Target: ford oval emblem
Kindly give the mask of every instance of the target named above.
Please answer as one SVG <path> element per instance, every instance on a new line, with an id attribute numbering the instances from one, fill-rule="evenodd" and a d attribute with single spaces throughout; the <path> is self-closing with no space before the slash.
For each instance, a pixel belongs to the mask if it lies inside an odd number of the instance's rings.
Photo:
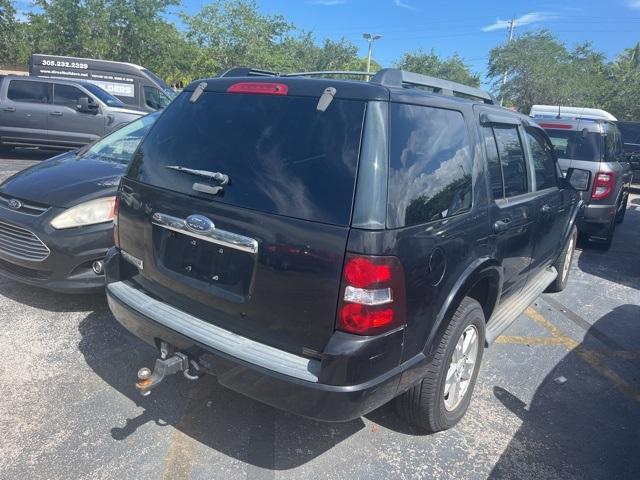
<path id="1" fill-rule="evenodd" d="M 14 210 L 18 210 L 22 208 L 23 204 L 19 200 L 15 199 L 10 199 L 7 204 L 9 208 L 13 209 Z"/>
<path id="2" fill-rule="evenodd" d="M 191 231 L 197 233 L 207 233 L 211 231 L 215 228 L 214 224 L 211 220 L 204 216 L 200 215 L 191 215 L 186 218 L 185 223 L 187 228 Z"/>

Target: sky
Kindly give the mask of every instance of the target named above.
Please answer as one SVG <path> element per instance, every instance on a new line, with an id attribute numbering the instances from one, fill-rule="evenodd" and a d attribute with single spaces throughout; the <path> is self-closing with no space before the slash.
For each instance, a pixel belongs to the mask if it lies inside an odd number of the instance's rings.
<path id="1" fill-rule="evenodd" d="M 373 57 L 385 67 L 391 66 L 405 52 L 421 49 L 428 52 L 432 50 L 444 57 L 457 52 L 475 72 L 480 74 L 483 85 L 488 87 L 489 81 L 485 76 L 489 51 L 507 39 L 509 19 L 515 18 L 515 35 L 531 30 L 547 28 L 570 47 L 588 41 L 610 59 L 640 41 L 640 0 L 567 0 L 555 3 L 548 1 L 499 1 L 477 0 L 471 1 L 433 0 L 256 0 L 262 13 L 282 15 L 299 29 L 314 32 L 317 40 L 347 38 L 359 47 L 361 56 L 366 55 L 367 43 L 362 37 L 363 31 L 383 36 L 373 44 Z M 177 19 L 176 11 L 180 9 L 195 14 L 208 0 L 182 0 L 182 6 L 173 9 L 170 18 Z M 20 13 L 30 10 L 31 0 L 17 0 L 16 5 Z"/>
<path id="2" fill-rule="evenodd" d="M 507 38 L 509 18 L 516 18 L 516 34 L 543 27 L 549 29 L 570 46 L 588 41 L 611 60 L 624 49 L 635 45 L 640 39 L 640 0 L 566 0 L 555 4 L 548 1 L 509 1 L 395 0 L 257 0 L 262 12 L 283 15 L 300 29 L 314 32 L 318 40 L 329 38 L 336 40 L 344 37 L 359 46 L 361 55 L 365 56 L 367 45 L 362 36 L 363 32 L 378 33 L 383 37 L 374 43 L 373 57 L 384 66 L 390 66 L 405 52 L 420 49 L 427 51 L 434 49 L 438 55 L 448 56 L 456 52 L 462 56 L 473 71 L 482 74 L 483 85 L 488 83 L 485 76 L 488 52 Z M 206 0 L 183 0 L 183 8 L 191 13 L 197 11 Z"/>

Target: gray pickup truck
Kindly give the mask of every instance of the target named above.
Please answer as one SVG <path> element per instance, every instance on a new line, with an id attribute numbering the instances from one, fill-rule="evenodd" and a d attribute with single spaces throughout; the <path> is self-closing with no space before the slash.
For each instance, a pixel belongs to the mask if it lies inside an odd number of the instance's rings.
<path id="1" fill-rule="evenodd" d="M 147 113 L 130 107 L 99 87 L 90 83 L 63 79 L 49 79 L 21 76 L 0 76 L 0 149 L 18 146 L 40 147 L 58 149 L 73 149 L 89 143 Z"/>
<path id="2" fill-rule="evenodd" d="M 581 194 L 585 206 L 584 216 L 579 226 L 580 234 L 605 249 L 610 248 L 616 226 L 624 220 L 632 177 L 631 169 L 624 152 L 621 134 L 615 122 L 604 119 L 588 118 L 535 118 L 540 126 L 545 129 L 553 144 L 561 168 L 564 173 L 570 168 L 588 169 L 591 173 L 589 190 Z"/>

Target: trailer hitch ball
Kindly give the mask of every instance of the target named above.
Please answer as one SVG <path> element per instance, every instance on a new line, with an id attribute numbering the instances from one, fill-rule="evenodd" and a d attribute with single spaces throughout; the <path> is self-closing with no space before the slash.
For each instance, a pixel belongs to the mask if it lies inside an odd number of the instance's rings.
<path id="1" fill-rule="evenodd" d="M 189 359 L 185 354 L 179 353 L 175 353 L 172 357 L 164 359 L 160 358 L 156 359 L 155 365 L 153 371 L 145 366 L 138 371 L 137 378 L 136 387 L 144 397 L 149 395 L 152 389 L 164 380 L 168 376 L 181 372 L 186 373 L 189 369 Z"/>

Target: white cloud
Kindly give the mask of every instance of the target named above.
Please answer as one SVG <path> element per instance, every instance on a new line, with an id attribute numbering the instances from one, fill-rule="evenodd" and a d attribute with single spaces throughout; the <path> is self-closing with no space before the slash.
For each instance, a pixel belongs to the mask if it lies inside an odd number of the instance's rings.
<path id="1" fill-rule="evenodd" d="M 343 4 L 347 1 L 345 0 L 309 0 L 305 3 L 311 4 L 327 6 L 331 6 Z"/>
<path id="2" fill-rule="evenodd" d="M 629 0 L 628 3 L 629 8 L 636 9 L 640 9 L 640 0 Z"/>
<path id="3" fill-rule="evenodd" d="M 416 10 L 417 10 L 414 6 L 403 2 L 404 1 L 398 0 L 394 0 L 394 4 L 398 7 L 407 9 L 415 11 Z"/>
<path id="4" fill-rule="evenodd" d="M 558 18 L 557 14 L 546 12 L 531 12 L 514 19 L 514 25 L 519 26 L 551 20 Z M 480 30 L 487 32 L 509 28 L 510 21 L 498 18 L 493 24 L 484 27 Z M 634 0 L 632 1 L 640 3 L 640 0 Z"/>

